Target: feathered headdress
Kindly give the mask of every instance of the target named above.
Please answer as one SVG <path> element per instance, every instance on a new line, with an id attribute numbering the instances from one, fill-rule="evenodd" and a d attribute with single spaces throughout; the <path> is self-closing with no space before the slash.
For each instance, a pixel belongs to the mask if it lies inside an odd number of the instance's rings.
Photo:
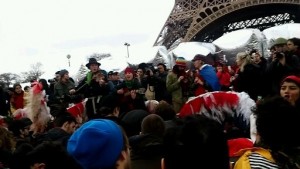
<path id="1" fill-rule="evenodd" d="M 191 98 L 186 102 L 182 108 L 179 113 L 179 117 L 182 117 L 193 114 L 202 114 L 209 117 L 214 119 L 221 123 L 225 120 L 225 117 L 229 115 L 229 116 L 234 117 L 235 115 L 238 117 L 243 117 L 243 120 L 249 125 L 251 111 L 255 104 L 254 100 L 251 99 L 247 93 L 243 92 L 240 93 L 236 92 L 232 92 L 216 91 L 214 92 L 210 92 Z"/>
<path id="2" fill-rule="evenodd" d="M 27 114 L 27 115 L 31 120 L 33 123 L 33 124 L 35 127 L 40 126 L 45 126 L 48 122 L 50 120 L 51 116 L 49 112 L 49 109 L 46 104 L 45 97 L 45 92 L 41 83 L 37 83 L 37 81 L 30 91 L 27 100 L 28 98 L 28 103 L 26 107 L 25 107 Z"/>

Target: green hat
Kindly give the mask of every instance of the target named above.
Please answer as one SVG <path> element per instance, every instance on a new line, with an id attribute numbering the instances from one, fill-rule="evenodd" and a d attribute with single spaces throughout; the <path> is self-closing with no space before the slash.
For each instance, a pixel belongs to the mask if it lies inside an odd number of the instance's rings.
<path id="1" fill-rule="evenodd" d="M 281 38 L 277 38 L 274 42 L 273 46 L 278 45 L 282 45 L 287 43 L 287 39 L 280 37 Z"/>

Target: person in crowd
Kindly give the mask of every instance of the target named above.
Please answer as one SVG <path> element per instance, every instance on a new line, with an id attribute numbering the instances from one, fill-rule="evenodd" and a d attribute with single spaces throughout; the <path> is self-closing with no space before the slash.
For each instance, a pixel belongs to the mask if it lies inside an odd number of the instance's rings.
<path id="1" fill-rule="evenodd" d="M 147 110 L 139 109 L 136 109 L 132 110 L 120 117 L 121 121 L 121 125 L 123 128 L 127 136 L 130 137 L 134 135 L 138 135 L 140 133 L 141 129 L 141 125 L 142 121 L 145 117 L 149 115 L 149 112 L 145 111 Z"/>
<path id="2" fill-rule="evenodd" d="M 7 91 L 0 85 L 0 108 L 1 106 L 0 111 L 0 115 L 2 116 L 6 116 L 10 114 L 11 113 L 10 108 L 10 97 Z"/>
<path id="3" fill-rule="evenodd" d="M 221 88 L 219 89 L 222 91 L 230 91 L 231 82 L 230 81 L 231 76 L 226 66 L 225 64 L 224 66 L 224 63 L 219 62 L 216 64 L 217 76 L 218 77 L 220 84 Z"/>
<path id="4" fill-rule="evenodd" d="M 296 107 L 300 110 L 300 77 L 293 75 L 285 77 L 281 84 L 280 92 L 280 96 L 287 100 L 292 105 Z"/>
<path id="5" fill-rule="evenodd" d="M 43 142 L 35 147 L 35 148 L 28 153 L 26 155 L 27 162 L 28 166 L 26 167 L 33 169 L 68 169 L 81 169 L 81 168 L 69 155 L 64 147 L 60 144 L 52 142 Z"/>
<path id="6" fill-rule="evenodd" d="M 229 158 L 227 142 L 223 128 L 221 124 L 214 120 L 203 115 L 197 115 L 193 116 L 188 116 L 183 119 L 183 124 L 173 128 L 166 131 L 164 139 L 165 153 L 163 156 L 162 162 L 161 164 L 163 169 L 181 169 L 192 168 L 215 169 L 229 169 Z"/>
<path id="7" fill-rule="evenodd" d="M 150 65 L 145 63 L 141 63 L 138 65 L 136 77 L 141 85 L 141 90 L 146 92 L 142 92 L 144 93 L 144 100 L 154 100 L 155 98 L 155 92 L 156 78 L 154 75 L 154 70 L 153 65 Z"/>
<path id="8" fill-rule="evenodd" d="M 261 78 L 256 80 L 259 80 L 261 87 L 261 96 L 262 98 L 268 95 L 267 90 L 269 87 L 267 81 L 268 77 L 266 75 L 266 71 L 268 64 L 268 62 L 266 58 L 262 56 L 260 52 L 256 49 L 252 49 L 249 54 L 253 63 L 254 64 L 258 66 L 260 70 L 259 70 L 261 73 Z"/>
<path id="9" fill-rule="evenodd" d="M 70 137 L 74 132 L 77 126 L 77 122 L 75 118 L 72 115 L 67 112 L 62 112 L 64 113 L 59 113 L 59 115 L 54 119 L 53 124 L 54 126 L 46 132 L 44 134 L 40 135 L 38 139 L 37 139 L 39 143 L 41 143 L 45 141 L 51 141 L 59 143 L 66 147 L 67 143 L 67 142 Z"/>
<path id="10" fill-rule="evenodd" d="M 236 63 L 238 67 L 238 68 L 234 76 L 231 77 L 231 82 L 233 86 L 233 90 L 237 92 L 246 92 L 250 97 L 252 99 L 255 101 L 257 100 L 259 96 L 261 96 L 262 91 L 261 86 L 262 72 L 260 72 L 260 69 L 258 65 L 252 63 L 251 56 L 246 52 L 239 52 L 236 56 Z"/>
<path id="11" fill-rule="evenodd" d="M 15 149 L 16 143 L 13 135 L 10 131 L 5 128 L 0 126 L 0 167 L 5 168 L 9 168 L 10 162 L 10 160 L 12 156 L 12 154 Z"/>
<path id="12" fill-rule="evenodd" d="M 66 96 L 73 95 L 75 92 L 75 84 L 71 81 L 69 79 L 69 72 L 65 69 L 61 70 L 60 71 L 60 80 L 55 84 L 54 89 L 54 96 L 56 100 L 60 102 L 64 102 L 64 99 L 68 97 Z"/>
<path id="13" fill-rule="evenodd" d="M 16 142 L 16 147 L 24 143 L 30 143 L 31 145 L 31 138 L 30 127 L 32 123 L 32 122 L 29 118 L 25 117 L 24 117 L 20 119 L 14 119 L 10 122 L 9 122 L 8 126 L 9 132 L 10 130 L 13 134 Z"/>
<path id="14" fill-rule="evenodd" d="M 299 137 L 295 137 L 295 135 L 298 135 L 300 130 L 299 119 L 299 113 L 295 107 L 290 104 L 285 98 L 278 96 L 272 97 L 267 97 L 260 101 L 257 105 L 253 112 L 256 118 L 256 125 L 257 133 L 255 145 L 252 149 L 246 149 L 238 153 L 239 157 L 234 166 L 234 169 L 255 168 L 282 168 L 284 169 L 299 168 L 300 164 L 300 153 L 299 149 L 300 143 Z"/>
<path id="15" fill-rule="evenodd" d="M 176 124 L 181 121 L 177 118 L 176 113 L 173 107 L 168 103 L 164 101 L 160 101 L 158 105 L 156 106 L 155 110 L 155 114 L 159 115 L 164 121 L 165 122 L 165 126 L 166 130 L 175 126 L 179 124 Z"/>
<path id="16" fill-rule="evenodd" d="M 294 55 L 298 57 L 299 59 L 300 57 L 300 38 L 293 37 L 295 38 L 291 38 L 287 40 L 287 50 L 289 55 Z"/>
<path id="17" fill-rule="evenodd" d="M 219 80 L 217 76 L 215 68 L 210 65 L 205 63 L 206 61 L 206 56 L 200 55 L 202 54 L 196 54 L 192 60 L 192 61 L 196 70 L 201 77 L 203 77 L 204 81 L 200 81 L 199 84 L 204 85 L 205 85 L 209 92 L 210 91 L 219 91 L 221 86 L 220 85 Z"/>
<path id="18" fill-rule="evenodd" d="M 172 106 L 173 106 L 176 113 L 178 113 L 183 105 L 187 100 L 189 96 L 190 86 L 190 82 L 188 74 L 185 72 L 187 65 L 187 61 L 182 57 L 178 57 L 176 60 L 175 64 L 171 72 L 169 72 L 167 76 L 166 87 L 169 93 L 171 94 L 172 98 Z"/>
<path id="19" fill-rule="evenodd" d="M 110 93 L 109 87 L 106 82 L 105 80 L 107 80 L 103 74 L 103 73 L 100 68 L 100 63 L 94 58 L 90 58 L 88 64 L 87 62 L 86 67 L 90 70 L 87 74 L 83 80 L 81 80 L 76 88 L 77 94 L 81 94 L 84 98 L 88 98 L 88 100 L 86 104 L 86 114 L 88 119 L 93 119 L 96 113 L 99 108 L 100 101 L 102 97 Z"/>
<path id="20" fill-rule="evenodd" d="M 274 54 L 272 56 L 272 62 L 270 62 L 266 70 L 266 76 L 269 88 L 269 95 L 278 95 L 279 93 L 281 80 L 282 81 L 286 76 L 291 75 L 296 75 L 300 73 L 300 61 L 298 57 L 294 55 L 292 55 L 288 53 L 287 40 L 283 38 L 277 38 L 273 46 L 274 46 L 275 50 Z"/>
<path id="21" fill-rule="evenodd" d="M 111 94 L 104 96 L 101 100 L 100 105 L 100 109 L 98 110 L 95 118 L 108 119 L 113 121 L 120 125 L 121 125 L 121 122 L 119 117 L 120 111 L 120 106 L 118 102 L 116 101 L 117 99 L 116 95 L 112 94 Z"/>
<path id="22" fill-rule="evenodd" d="M 24 92 L 28 93 L 30 89 L 30 86 L 25 86 L 24 88 Z"/>
<path id="23" fill-rule="evenodd" d="M 10 99 L 11 111 L 13 114 L 16 110 L 20 109 L 23 109 L 26 105 L 26 95 L 22 89 L 22 87 L 19 83 L 15 83 L 13 86 L 13 94 Z"/>
<path id="24" fill-rule="evenodd" d="M 157 66 L 157 70 L 158 70 L 156 74 L 155 75 L 156 84 L 155 87 L 155 100 L 159 101 L 163 100 L 166 101 L 171 104 L 171 96 L 169 92 L 168 92 L 166 87 L 166 83 L 168 72 L 166 65 L 163 63 L 158 63 Z"/>
<path id="25" fill-rule="evenodd" d="M 67 149 L 68 153 L 74 158 L 77 163 L 81 165 L 85 169 L 99 169 L 103 168 L 108 169 L 108 168 L 115 169 L 130 169 L 131 166 L 130 161 L 131 161 L 130 156 L 129 144 L 128 139 L 125 133 L 120 126 L 111 120 L 105 119 L 94 119 L 85 123 L 73 133 L 68 142 Z"/>
<path id="26" fill-rule="evenodd" d="M 133 136 L 129 138 L 129 142 L 131 149 L 131 161 L 132 169 L 137 169 L 141 168 L 148 169 L 160 169 L 160 164 L 163 153 L 163 138 L 165 130 L 165 125 L 163 119 L 159 116 L 155 114 L 150 114 L 143 119 L 141 126 L 141 133 L 138 135 Z"/>
<path id="27" fill-rule="evenodd" d="M 133 78 L 135 73 L 133 69 L 129 67 L 127 67 L 124 72 L 125 72 L 125 78 L 123 82 L 120 85 L 116 86 L 116 90 L 117 90 L 116 94 L 117 94 L 120 107 L 120 116 L 122 116 L 128 112 L 135 109 L 141 109 L 146 110 L 146 107 L 144 101 L 143 94 L 139 92 L 140 87 L 141 89 L 141 84 L 139 83 L 137 78 Z"/>

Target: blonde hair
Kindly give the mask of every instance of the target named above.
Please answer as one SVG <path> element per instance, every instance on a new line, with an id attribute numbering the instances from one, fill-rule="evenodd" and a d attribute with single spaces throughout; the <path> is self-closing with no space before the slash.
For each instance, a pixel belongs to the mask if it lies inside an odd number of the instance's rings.
<path id="1" fill-rule="evenodd" d="M 245 52 L 239 52 L 238 54 L 237 52 L 236 58 L 241 61 L 240 70 L 242 72 L 244 71 L 244 67 L 248 64 L 251 64 L 252 63 L 251 56 L 250 57 L 249 53 Z"/>

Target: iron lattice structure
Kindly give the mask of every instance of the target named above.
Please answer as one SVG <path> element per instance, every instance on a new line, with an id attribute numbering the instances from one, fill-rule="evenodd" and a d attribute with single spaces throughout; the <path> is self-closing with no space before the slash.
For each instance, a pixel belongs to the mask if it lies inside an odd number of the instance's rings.
<path id="1" fill-rule="evenodd" d="M 262 30 L 274 26 L 287 23 L 300 23 L 300 0 L 175 0 L 175 4 L 170 14 L 154 44 L 154 46 L 161 45 L 166 46 L 168 50 L 176 47 L 181 42 L 197 41 L 204 42 L 211 42 L 221 36 L 225 33 L 239 29 L 250 28 L 256 28 Z"/>

